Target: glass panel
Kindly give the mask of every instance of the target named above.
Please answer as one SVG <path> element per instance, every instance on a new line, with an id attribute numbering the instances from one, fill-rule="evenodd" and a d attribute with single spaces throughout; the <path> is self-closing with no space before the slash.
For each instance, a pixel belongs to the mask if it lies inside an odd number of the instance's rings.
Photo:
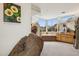
<path id="1" fill-rule="evenodd" d="M 48 31 L 55 31 L 56 33 L 57 29 L 57 26 L 56 26 L 58 22 L 59 21 L 55 18 L 53 19 L 49 19 L 48 22 Z"/>
<path id="2" fill-rule="evenodd" d="M 39 19 L 38 21 L 39 27 L 40 25 L 40 30 L 41 32 L 45 32 L 46 30 L 46 20 L 42 19 Z"/>
<path id="3" fill-rule="evenodd" d="M 69 29 L 74 27 L 70 26 L 73 22 L 74 25 L 73 16 L 72 15 L 70 16 L 63 16 L 61 20 L 60 19 L 60 24 L 61 24 L 59 32 L 67 32 L 67 30 L 71 31 L 71 29 Z M 67 29 L 66 30 L 66 31 L 63 30 Z M 69 26 L 69 24 L 70 24 L 70 25 Z"/>

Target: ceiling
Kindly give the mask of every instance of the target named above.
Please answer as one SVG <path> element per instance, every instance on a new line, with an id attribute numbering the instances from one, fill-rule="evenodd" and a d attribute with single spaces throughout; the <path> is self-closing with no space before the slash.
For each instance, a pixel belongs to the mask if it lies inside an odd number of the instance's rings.
<path id="1" fill-rule="evenodd" d="M 41 8 L 41 17 L 46 19 L 50 19 L 50 18 L 58 16 L 63 14 L 64 11 L 64 14 L 75 12 L 79 10 L 79 3 L 32 3 L 35 5 Z"/>

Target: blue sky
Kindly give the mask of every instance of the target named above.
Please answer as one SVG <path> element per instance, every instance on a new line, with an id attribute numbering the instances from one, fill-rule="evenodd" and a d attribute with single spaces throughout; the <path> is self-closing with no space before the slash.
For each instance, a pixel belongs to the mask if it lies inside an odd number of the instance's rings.
<path id="1" fill-rule="evenodd" d="M 62 23 L 68 20 L 68 19 L 74 17 L 72 16 L 64 16 L 61 21 Z"/>
<path id="2" fill-rule="evenodd" d="M 59 22 L 55 19 L 57 18 L 52 18 L 54 19 L 49 19 L 48 22 L 48 26 L 52 26 L 58 23 Z"/>
<path id="3" fill-rule="evenodd" d="M 39 19 L 38 22 L 39 25 L 43 27 L 45 27 L 45 23 L 46 23 L 45 19 Z"/>
<path id="4" fill-rule="evenodd" d="M 56 24 L 57 22 L 58 24 L 58 22 L 57 18 L 51 18 L 53 19 L 48 19 L 47 24 L 48 22 L 48 26 L 52 26 Z M 38 22 L 39 25 L 43 27 L 45 27 L 46 20 L 44 19 L 39 19 Z M 63 17 L 62 18 L 60 22 L 62 23 L 66 21 L 73 16 L 65 16 Z"/>
<path id="5" fill-rule="evenodd" d="M 47 22 L 49 26 L 51 26 L 57 23 L 58 21 L 55 19 L 49 19 Z M 44 19 L 39 19 L 38 22 L 39 25 L 43 27 L 45 27 L 46 23 L 46 20 Z"/>

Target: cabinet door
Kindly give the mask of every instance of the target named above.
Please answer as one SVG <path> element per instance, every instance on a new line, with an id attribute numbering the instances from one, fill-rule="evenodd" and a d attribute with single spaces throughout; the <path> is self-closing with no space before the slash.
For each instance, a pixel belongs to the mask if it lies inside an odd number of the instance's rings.
<path id="1" fill-rule="evenodd" d="M 73 37 L 67 37 L 67 42 L 72 43 L 73 43 Z"/>

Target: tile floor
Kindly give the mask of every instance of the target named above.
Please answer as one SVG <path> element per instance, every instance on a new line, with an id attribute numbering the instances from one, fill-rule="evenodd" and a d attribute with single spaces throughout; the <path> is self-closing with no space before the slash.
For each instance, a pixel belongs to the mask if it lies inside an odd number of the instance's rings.
<path id="1" fill-rule="evenodd" d="M 44 46 L 42 51 L 41 56 L 79 56 L 79 49 L 75 49 L 72 44 L 65 43 L 59 42 L 44 42 Z"/>

